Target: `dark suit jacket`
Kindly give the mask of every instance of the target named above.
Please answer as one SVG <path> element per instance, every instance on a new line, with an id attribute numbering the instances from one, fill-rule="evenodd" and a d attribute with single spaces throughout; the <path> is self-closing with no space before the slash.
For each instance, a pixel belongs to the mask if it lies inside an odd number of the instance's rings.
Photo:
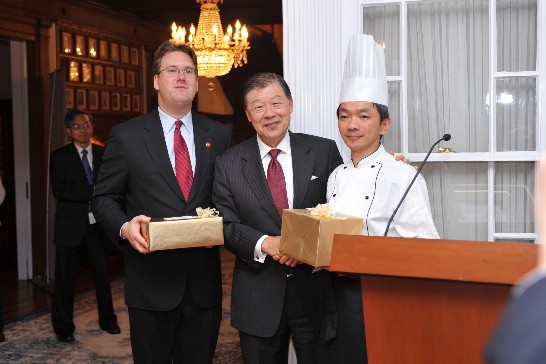
<path id="1" fill-rule="evenodd" d="M 187 202 L 183 197 L 169 159 L 158 109 L 150 113 L 133 119 L 112 128 L 92 202 L 92 210 L 99 223 L 124 252 L 125 260 L 125 281 L 126 303 L 129 307 L 161 311 L 174 309 L 181 301 L 186 283 L 190 285 L 196 303 L 202 307 L 213 307 L 221 302 L 221 281 L 219 247 L 166 250 L 142 255 L 132 247 L 129 242 L 119 237 L 121 225 L 140 214 L 155 218 L 194 215 L 197 207 L 212 207 L 211 195 L 214 169 L 216 157 L 232 145 L 231 131 L 228 127 L 196 113 L 192 113 L 194 132 L 196 163 L 193 185 Z"/>
<path id="2" fill-rule="evenodd" d="M 286 284 L 286 267 L 274 261 L 268 256 L 264 264 L 254 261 L 254 247 L 262 235 L 279 236 L 281 232 L 281 219 L 276 209 L 269 189 L 260 156 L 256 136 L 229 150 L 218 158 L 213 193 L 213 200 L 224 219 L 224 231 L 225 247 L 237 255 L 233 280 L 231 322 L 234 327 L 248 334 L 264 337 L 270 337 L 276 332 L 281 318 Z M 331 140 L 303 134 L 290 133 L 290 139 L 292 154 L 294 193 L 293 208 L 313 207 L 326 201 L 326 186 L 329 175 L 342 161 L 336 144 Z M 306 269 L 304 265 L 295 269 Z"/>
<path id="3" fill-rule="evenodd" d="M 50 163 L 50 177 L 53 194 L 57 199 L 57 205 L 55 217 L 54 244 L 71 247 L 79 246 L 82 242 L 89 222 L 88 214 L 89 210 L 89 205 L 93 192 L 93 185 L 88 184 L 83 168 L 81 158 L 74 144 L 72 143 L 58 149 L 51 154 Z M 98 176 L 104 151 L 104 147 L 92 144 L 93 162 L 93 172 L 95 181 Z"/>
<path id="4" fill-rule="evenodd" d="M 492 336 L 486 348 L 485 354 L 486 364 L 546 364 L 546 276 L 543 276 L 540 280 L 532 284 L 519 296 L 512 298 L 504 314 Z"/>

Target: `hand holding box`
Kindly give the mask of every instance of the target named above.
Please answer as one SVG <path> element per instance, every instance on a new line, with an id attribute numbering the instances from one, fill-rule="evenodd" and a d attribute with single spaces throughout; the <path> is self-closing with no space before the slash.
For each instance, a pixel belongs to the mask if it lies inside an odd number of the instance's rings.
<path id="1" fill-rule="evenodd" d="M 326 204 L 310 209 L 300 209 L 284 210 L 283 214 L 281 234 L 281 244 L 280 253 L 310 265 L 317 267 L 329 267 L 334 234 L 362 235 L 363 219 L 361 218 L 332 211 Z"/>

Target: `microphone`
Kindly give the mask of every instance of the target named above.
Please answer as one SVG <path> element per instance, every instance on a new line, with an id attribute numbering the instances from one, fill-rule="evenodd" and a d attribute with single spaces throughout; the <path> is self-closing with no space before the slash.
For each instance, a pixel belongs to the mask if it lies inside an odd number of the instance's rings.
<path id="1" fill-rule="evenodd" d="M 393 213 L 392 214 L 388 222 L 384 235 L 386 237 L 388 233 L 391 224 L 396 214 L 407 195 L 414 182 L 420 173 L 435 146 L 442 141 L 448 141 L 452 138 L 450 134 L 444 134 L 442 138 L 441 138 L 433 144 L 423 161 L 421 163 L 415 175 L 405 192 Z"/>

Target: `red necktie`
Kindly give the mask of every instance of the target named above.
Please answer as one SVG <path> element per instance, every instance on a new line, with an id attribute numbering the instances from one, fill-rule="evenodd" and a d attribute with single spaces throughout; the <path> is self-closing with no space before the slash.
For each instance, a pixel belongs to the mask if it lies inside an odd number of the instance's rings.
<path id="1" fill-rule="evenodd" d="M 183 124 L 181 120 L 175 120 L 176 125 L 174 133 L 174 144 L 175 164 L 176 178 L 184 197 L 187 202 L 193 181 L 193 173 L 187 145 L 181 134 L 180 129 Z"/>
<path id="2" fill-rule="evenodd" d="M 289 208 L 286 187 L 286 183 L 282 167 L 278 161 L 277 157 L 281 150 L 277 149 L 271 149 L 268 153 L 271 157 L 267 172 L 267 179 L 274 203 L 279 214 L 282 218 L 282 211 Z"/>

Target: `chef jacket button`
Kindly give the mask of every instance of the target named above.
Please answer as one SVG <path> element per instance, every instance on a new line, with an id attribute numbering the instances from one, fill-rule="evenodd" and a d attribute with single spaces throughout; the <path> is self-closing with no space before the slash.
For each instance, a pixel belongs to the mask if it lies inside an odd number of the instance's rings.
<path id="1" fill-rule="evenodd" d="M 372 165 L 371 168 L 375 168 L 375 165 Z"/>
<path id="2" fill-rule="evenodd" d="M 332 197 L 336 197 L 336 193 L 335 195 L 334 193 Z"/>
<path id="3" fill-rule="evenodd" d="M 369 200 L 369 196 L 365 196 L 366 201 L 368 198 Z"/>
<path id="4" fill-rule="evenodd" d="M 343 169 L 347 169 L 347 165 L 346 167 L 345 165 Z"/>

